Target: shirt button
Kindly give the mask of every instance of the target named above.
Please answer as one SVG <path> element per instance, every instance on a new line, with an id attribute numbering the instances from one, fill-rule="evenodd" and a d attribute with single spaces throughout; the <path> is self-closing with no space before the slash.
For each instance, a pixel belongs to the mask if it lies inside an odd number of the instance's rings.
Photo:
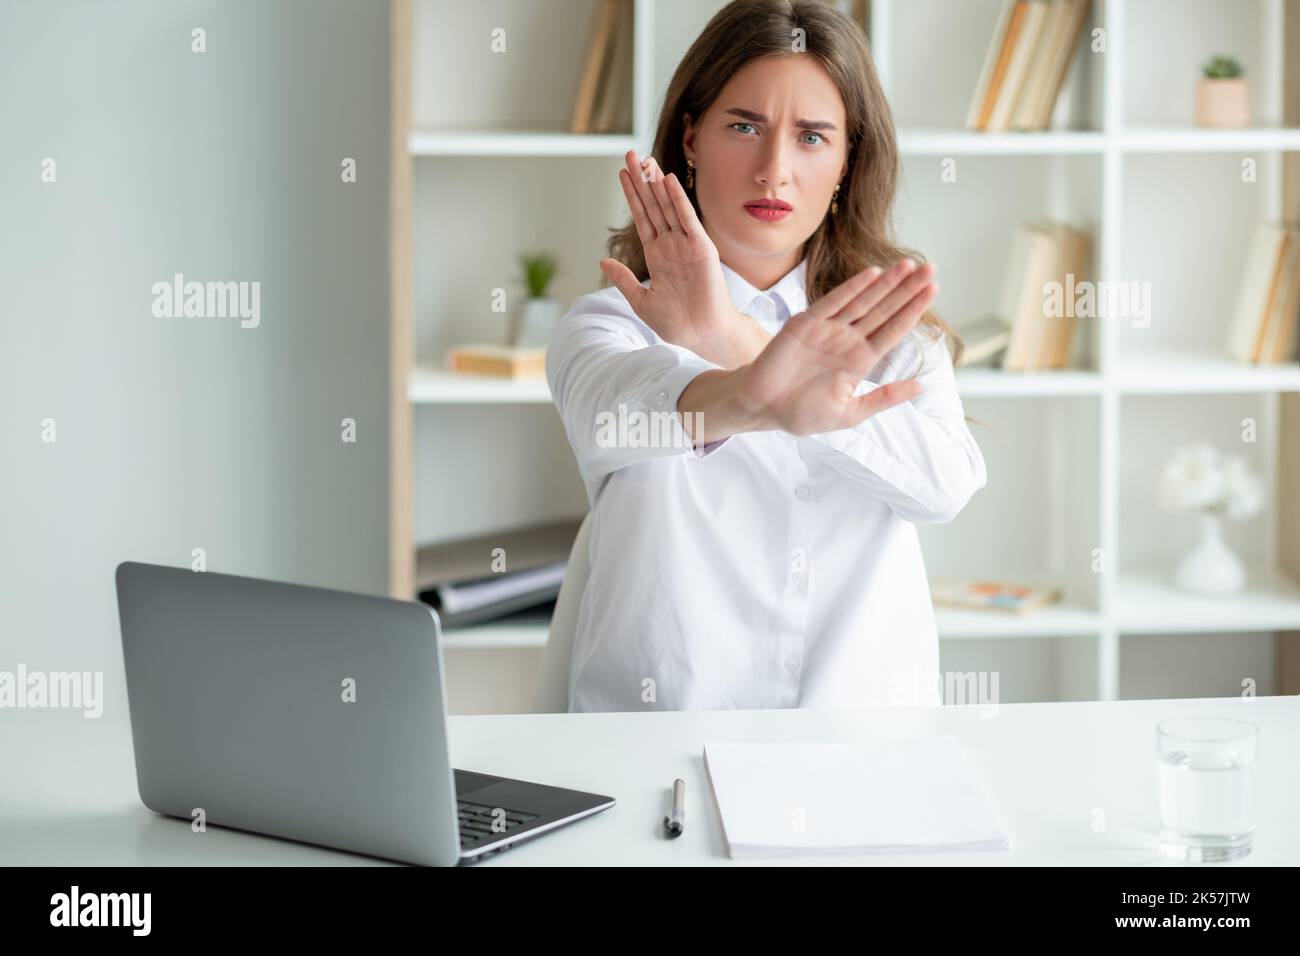
<path id="1" fill-rule="evenodd" d="M 809 486 L 805 484 L 800 484 L 795 491 L 795 495 L 802 500 L 806 500 L 810 497 L 811 490 Z"/>
<path id="2" fill-rule="evenodd" d="M 795 572 L 792 576 L 792 580 L 795 585 L 801 588 L 805 585 L 806 579 L 805 573 L 801 571 L 799 572 Z"/>
<path id="3" fill-rule="evenodd" d="M 798 657 L 791 655 L 786 660 L 785 665 L 788 671 L 793 672 L 797 671 L 800 665 L 800 661 Z"/>
<path id="4" fill-rule="evenodd" d="M 660 391 L 656 396 L 656 403 L 662 405 L 665 401 L 667 397 L 667 391 Z"/>

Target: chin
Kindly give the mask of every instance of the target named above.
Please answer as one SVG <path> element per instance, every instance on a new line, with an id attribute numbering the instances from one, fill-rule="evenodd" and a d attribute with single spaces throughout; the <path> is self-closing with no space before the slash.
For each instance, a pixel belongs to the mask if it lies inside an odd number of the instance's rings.
<path id="1" fill-rule="evenodd" d="M 780 235 L 770 234 L 762 237 L 752 245 L 756 253 L 773 256 L 783 255 L 798 247 L 801 242 L 794 230 L 782 230 Z"/>

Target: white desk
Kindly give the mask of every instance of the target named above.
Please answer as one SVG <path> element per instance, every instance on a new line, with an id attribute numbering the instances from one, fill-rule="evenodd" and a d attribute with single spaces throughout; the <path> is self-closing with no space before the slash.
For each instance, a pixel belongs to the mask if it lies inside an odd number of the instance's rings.
<path id="1" fill-rule="evenodd" d="M 1154 724 L 1167 716 L 1208 714 L 1248 719 L 1260 727 L 1256 848 L 1247 859 L 1219 866 L 1300 864 L 1300 816 L 1294 809 L 1300 786 L 1300 697 L 1002 705 L 993 716 L 981 717 L 979 706 L 832 712 L 788 710 L 452 717 L 452 753 L 457 767 L 614 795 L 618 806 L 493 858 L 480 865 L 649 864 L 763 864 L 769 861 L 729 861 L 702 761 L 702 744 L 709 740 L 850 740 L 869 735 L 906 736 L 945 733 L 958 736 L 1011 831 L 1014 850 L 994 853 L 846 858 L 800 857 L 796 863 L 949 864 L 1187 865 L 1161 858 L 1155 843 L 1157 796 Z M 172 864 L 375 864 L 383 861 L 211 827 L 206 834 L 191 834 L 189 823 L 156 815 L 138 801 L 128 726 L 123 722 L 72 720 L 42 723 L 7 719 L 0 721 L 0 764 L 7 779 L 0 791 L 0 864 L 91 865 Z M 687 826 L 681 838 L 667 841 L 660 830 L 672 780 L 680 775 L 687 783 Z"/>

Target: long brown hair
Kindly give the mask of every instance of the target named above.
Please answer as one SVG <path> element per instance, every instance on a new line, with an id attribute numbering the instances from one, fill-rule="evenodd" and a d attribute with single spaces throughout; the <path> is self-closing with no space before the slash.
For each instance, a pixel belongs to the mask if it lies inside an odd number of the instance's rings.
<path id="1" fill-rule="evenodd" d="M 923 264 L 924 256 L 891 240 L 890 217 L 900 167 L 893 117 L 879 81 L 863 30 L 854 20 L 820 0 L 733 0 L 713 17 L 679 63 L 666 92 L 652 151 L 665 175 L 673 172 L 686 183 L 683 114 L 690 114 L 693 124 L 711 106 L 730 77 L 753 58 L 795 54 L 793 40 L 802 31 L 804 54 L 816 57 L 836 84 L 845 105 L 848 143 L 847 170 L 837 194 L 837 214 L 827 216 L 805 244 L 807 297 L 810 304 L 870 265 L 886 268 L 905 256 Z M 608 255 L 621 262 L 642 281 L 649 277 L 642 245 L 633 222 L 614 230 L 608 241 Z M 931 339 L 947 335 L 954 366 L 965 347 L 960 337 L 935 312 L 927 310 L 916 324 L 931 330 Z M 686 192 L 698 216 L 702 214 L 693 189 Z"/>

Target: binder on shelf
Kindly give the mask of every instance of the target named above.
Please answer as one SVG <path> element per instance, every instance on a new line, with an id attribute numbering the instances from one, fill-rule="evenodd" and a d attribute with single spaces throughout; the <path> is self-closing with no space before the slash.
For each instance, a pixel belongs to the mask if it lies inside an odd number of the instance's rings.
<path id="1" fill-rule="evenodd" d="M 984 131 L 991 132 L 1003 132 L 1009 130 L 1012 111 L 1024 82 L 1034 52 L 1042 37 L 1042 27 L 1046 19 L 1049 6 L 1048 0 L 1029 0 L 1006 62 L 1006 67 L 993 102 Z"/>
<path id="2" fill-rule="evenodd" d="M 601 93 L 595 121 L 591 132 L 604 133 L 631 132 L 632 122 L 633 4 L 631 0 L 618 0 L 613 41 L 613 48 L 606 77 L 601 87 Z"/>
<path id="3" fill-rule="evenodd" d="M 1054 232 L 1057 246 L 1056 268 L 1052 274 L 1053 280 L 1061 283 L 1063 311 L 1061 315 L 1043 318 L 1043 333 L 1039 340 L 1040 346 L 1035 356 L 1034 367 L 1050 369 L 1069 367 L 1078 320 L 1074 310 L 1073 289 L 1087 276 L 1091 257 L 1091 239 L 1088 234 L 1064 224 L 1048 223 L 1048 227 Z"/>
<path id="4" fill-rule="evenodd" d="M 1089 11 L 1090 0 L 1005 0 L 994 29 L 966 116 L 965 125 L 970 130 L 988 132 L 1047 130 Z"/>
<path id="5" fill-rule="evenodd" d="M 416 589 L 420 600 L 436 608 L 444 626 L 457 627 L 492 620 L 523 610 L 544 606 L 558 595 L 568 558 L 583 519 L 574 518 L 514 528 L 422 546 L 416 552 Z"/>
<path id="6" fill-rule="evenodd" d="M 1079 318 L 1074 312 L 1073 289 L 1086 278 L 1091 258 L 1092 240 L 1090 234 L 1062 223 L 1043 221 L 1022 224 L 1016 228 L 1005 272 L 996 317 L 1004 321 L 1010 331 L 1000 369 L 1018 372 L 1069 367 Z M 1061 315 L 1046 315 L 1046 287 L 1052 282 L 1059 283 Z"/>
<path id="7" fill-rule="evenodd" d="M 1026 361 L 1027 368 L 1040 369 L 1053 367 L 1055 359 L 1055 350 L 1060 328 L 1064 323 L 1064 316 L 1047 316 L 1045 307 L 1040 307 L 1033 323 L 1035 333 L 1031 338 L 1031 350 Z M 1040 227 L 1052 238 L 1047 281 L 1055 280 L 1064 283 L 1064 277 L 1068 273 L 1073 252 L 1072 238 L 1066 227 L 1054 222 L 1043 222 Z M 1041 284 L 1038 291 L 1039 301 L 1045 303 L 1046 293 Z"/>
<path id="8" fill-rule="evenodd" d="M 503 549 L 506 572 L 531 569 L 567 559 L 582 521 L 580 517 L 516 527 L 422 546 L 417 550 L 416 584 L 420 591 L 444 582 L 475 579 L 499 572 L 493 562 L 497 559 L 496 549 Z"/>
<path id="9" fill-rule="evenodd" d="M 1298 331 L 1297 314 L 1300 309 L 1300 232 L 1292 232 L 1288 248 L 1286 283 L 1284 287 L 1280 287 L 1275 297 L 1277 307 L 1271 310 L 1268 325 L 1261 337 L 1258 362 L 1280 363 L 1293 360 Z"/>
<path id="10" fill-rule="evenodd" d="M 1056 103 L 1062 90 L 1088 17 L 1090 0 L 1054 0 L 1059 5 L 1063 2 L 1068 8 L 1068 12 L 1058 19 L 1055 26 L 1055 33 L 1051 40 L 1052 54 L 1046 64 L 1031 125 L 1026 129 L 1045 130 L 1049 128 Z"/>
<path id="11" fill-rule="evenodd" d="M 1069 14 L 1070 6 L 1066 3 L 1049 3 L 1038 40 L 1033 46 L 1023 80 L 1015 94 L 1009 124 L 1010 128 L 1020 130 L 1031 130 L 1036 128 L 1038 106 L 1048 79 L 1048 70 L 1061 33 L 1061 21 Z"/>
<path id="12" fill-rule="evenodd" d="M 1249 363 L 1278 363 L 1290 360 L 1297 340 L 1297 313 L 1300 308 L 1300 229 L 1275 222 L 1262 222 L 1254 231 L 1241 277 L 1233 316 L 1230 322 L 1227 346 L 1228 354 L 1239 361 Z"/>
<path id="13" fill-rule="evenodd" d="M 1031 357 L 1036 354 L 1036 338 L 1043 330 L 1043 301 L 1042 287 L 1055 265 L 1055 239 L 1050 231 L 1037 224 L 1023 224 L 1016 229 L 1011 256 L 1005 273 L 999 312 L 1011 327 L 1011 335 L 1001 368 L 1005 370 L 1026 371 L 1034 368 Z"/>
<path id="14" fill-rule="evenodd" d="M 966 125 L 970 130 L 983 131 L 987 126 L 989 117 L 1006 69 L 1007 60 L 1021 26 L 1029 0 L 1005 0 L 991 40 L 967 115 Z"/>
<path id="15" fill-rule="evenodd" d="M 575 96 L 569 131 L 576 134 L 620 132 L 631 132 L 632 109 L 633 0 L 600 0 L 594 13 L 586 59 Z"/>
<path id="16" fill-rule="evenodd" d="M 566 562 L 460 582 L 446 582 L 420 592 L 420 599 L 436 609 L 443 627 L 461 627 L 499 619 L 507 615 L 530 609 L 555 600 L 562 585 Z"/>

